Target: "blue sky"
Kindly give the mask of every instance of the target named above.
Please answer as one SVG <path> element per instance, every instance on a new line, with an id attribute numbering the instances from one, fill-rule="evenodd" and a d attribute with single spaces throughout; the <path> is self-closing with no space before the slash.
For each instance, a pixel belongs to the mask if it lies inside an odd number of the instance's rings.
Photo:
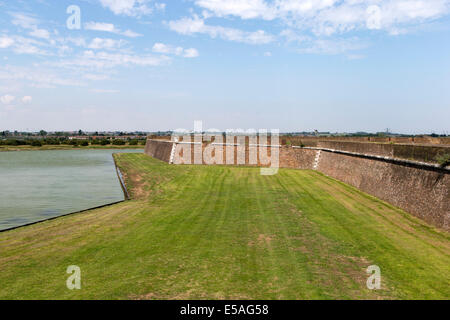
<path id="1" fill-rule="evenodd" d="M 0 130 L 140 130 L 151 131 L 181 128 L 192 129 L 194 120 L 203 120 L 205 128 L 229 129 L 234 128 L 274 128 L 283 131 L 321 131 L 344 132 L 389 130 L 404 133 L 450 133 L 450 0 L 186 0 L 182 1 L 122 0 L 58 0 L 0 1 Z M 70 5 L 80 8 L 80 28 L 67 10 Z"/>

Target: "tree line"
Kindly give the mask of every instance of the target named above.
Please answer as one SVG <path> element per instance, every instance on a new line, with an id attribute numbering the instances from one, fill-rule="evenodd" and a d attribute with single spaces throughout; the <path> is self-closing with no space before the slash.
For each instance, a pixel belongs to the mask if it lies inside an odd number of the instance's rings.
<path id="1" fill-rule="evenodd" d="M 129 140 L 104 138 L 100 139 L 69 139 L 66 137 L 61 137 L 59 138 L 54 138 L 32 139 L 6 139 L 0 140 L 0 145 L 11 146 L 26 146 L 26 145 L 39 147 L 45 145 L 70 145 L 75 147 L 78 146 L 82 146 L 97 145 L 101 146 L 114 145 L 118 146 L 125 145 L 135 146 L 140 145 L 145 145 L 146 139 L 127 139 Z"/>

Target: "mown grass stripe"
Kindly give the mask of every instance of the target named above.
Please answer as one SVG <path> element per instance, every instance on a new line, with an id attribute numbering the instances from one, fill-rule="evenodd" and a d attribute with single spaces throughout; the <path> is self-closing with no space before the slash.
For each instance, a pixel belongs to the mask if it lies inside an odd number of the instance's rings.
<path id="1" fill-rule="evenodd" d="M 215 166 L 173 166 L 140 154 L 121 154 L 116 156 L 133 199 L 125 203 L 0 234 L 0 284 L 0 298 L 117 299 L 203 299 L 207 298 L 280 299 L 365 299 L 428 298 L 445 299 L 450 296 L 450 274 L 449 235 L 412 218 L 402 211 L 346 185 L 313 171 L 281 169 L 274 177 L 261 176 L 258 168 Z M 365 285 L 365 268 L 370 264 L 379 264 L 382 270 L 382 291 L 369 291 Z M 82 269 L 82 290 L 70 291 L 65 287 L 66 269 L 69 264 L 79 264 Z"/>

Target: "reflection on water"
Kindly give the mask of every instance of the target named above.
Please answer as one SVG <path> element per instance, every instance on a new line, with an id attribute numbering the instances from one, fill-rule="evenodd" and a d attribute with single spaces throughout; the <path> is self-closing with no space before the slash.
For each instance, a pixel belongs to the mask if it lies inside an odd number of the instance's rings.
<path id="1" fill-rule="evenodd" d="M 0 152 L 0 230 L 54 217 L 122 200 L 125 198 L 116 174 L 112 154 L 119 153 L 142 152 L 142 150 L 92 150 L 33 151 Z"/>

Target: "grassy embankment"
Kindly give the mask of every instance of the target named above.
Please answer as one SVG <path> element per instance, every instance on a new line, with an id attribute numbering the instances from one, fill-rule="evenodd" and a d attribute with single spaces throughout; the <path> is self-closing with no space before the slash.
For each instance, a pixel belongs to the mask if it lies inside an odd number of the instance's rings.
<path id="1" fill-rule="evenodd" d="M 116 155 L 118 164 L 126 174 L 125 178 L 134 199 L 114 206 L 74 215 L 0 234 L 0 298 L 117 299 L 239 298 L 248 299 L 394 299 L 398 298 L 427 299 L 432 298 L 445 299 L 450 297 L 450 236 L 427 225 L 404 212 L 348 186 L 315 172 L 283 169 L 276 176 L 260 176 L 258 168 L 202 166 L 172 166 L 140 154 Z M 373 291 L 366 289 L 366 268 L 373 264 L 380 266 L 382 274 L 382 290 Z M 66 288 L 66 267 L 78 264 L 82 273 L 82 289 L 71 291 Z"/>
<path id="2" fill-rule="evenodd" d="M 12 146 L 0 145 L 0 152 L 5 151 L 25 151 L 48 150 L 61 150 L 94 149 L 143 149 L 146 147 L 143 145 L 108 145 L 104 146 L 98 145 L 80 146 L 64 145 L 45 145 L 38 147 L 28 145 L 20 146 Z"/>

